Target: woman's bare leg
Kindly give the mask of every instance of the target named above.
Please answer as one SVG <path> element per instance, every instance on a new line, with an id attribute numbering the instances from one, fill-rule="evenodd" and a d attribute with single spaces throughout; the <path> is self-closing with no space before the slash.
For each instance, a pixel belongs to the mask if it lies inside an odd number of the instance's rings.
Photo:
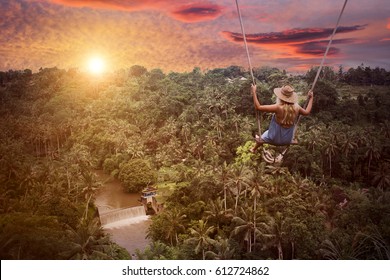
<path id="1" fill-rule="evenodd" d="M 259 147 L 263 145 L 264 142 L 263 139 L 260 138 L 259 135 L 256 135 L 255 138 L 255 146 L 249 150 L 253 153 L 255 153 Z"/>

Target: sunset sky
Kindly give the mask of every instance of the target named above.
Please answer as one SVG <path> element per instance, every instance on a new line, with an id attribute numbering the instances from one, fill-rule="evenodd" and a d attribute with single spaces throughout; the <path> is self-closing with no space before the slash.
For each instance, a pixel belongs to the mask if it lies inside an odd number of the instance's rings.
<path id="1" fill-rule="evenodd" d="M 204 70 L 233 65 L 248 67 L 239 21 L 234 0 L 204 1 L 164 0 L 11 0 L 0 0 L 0 71 L 29 68 L 35 72 L 41 67 L 57 67 L 62 69 L 77 68 L 85 71 L 89 58 L 98 57 L 104 61 L 108 72 L 134 65 L 144 65 L 148 70 L 159 68 L 165 72 L 176 71 L 190 71 L 196 66 Z M 298 0 L 294 1 L 276 0 L 263 1 L 259 0 L 239 0 L 253 67 L 269 66 L 293 72 L 301 72 L 319 64 L 344 2 L 344 0 Z M 390 0 L 349 0 L 325 64 L 338 68 L 340 64 L 345 68 L 361 65 L 390 69 Z"/>

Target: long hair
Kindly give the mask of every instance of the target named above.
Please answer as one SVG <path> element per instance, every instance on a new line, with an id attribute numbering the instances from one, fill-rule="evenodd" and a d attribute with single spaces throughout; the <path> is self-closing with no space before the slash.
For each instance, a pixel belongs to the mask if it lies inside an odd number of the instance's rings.
<path id="1" fill-rule="evenodd" d="M 282 105 L 283 107 L 284 112 L 282 122 L 281 120 L 281 125 L 286 126 L 290 126 L 294 125 L 296 117 L 296 112 L 295 110 L 296 104 L 292 103 L 288 103 L 278 98 L 277 99 L 277 103 Z"/>

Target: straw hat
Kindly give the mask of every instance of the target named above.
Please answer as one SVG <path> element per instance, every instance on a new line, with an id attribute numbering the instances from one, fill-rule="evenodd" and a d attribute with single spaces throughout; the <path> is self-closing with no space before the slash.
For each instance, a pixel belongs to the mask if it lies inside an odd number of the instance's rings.
<path id="1" fill-rule="evenodd" d="M 278 98 L 288 103 L 295 103 L 298 101 L 298 97 L 297 94 L 291 86 L 287 85 L 286 85 L 281 88 L 276 88 L 275 87 L 274 92 Z"/>

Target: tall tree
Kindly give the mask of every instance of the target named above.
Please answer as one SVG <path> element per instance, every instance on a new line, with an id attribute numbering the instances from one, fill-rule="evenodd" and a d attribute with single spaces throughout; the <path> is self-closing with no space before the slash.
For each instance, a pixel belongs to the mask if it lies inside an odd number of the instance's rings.
<path id="1" fill-rule="evenodd" d="M 187 241 L 190 242 L 194 242 L 196 243 L 195 252 L 197 254 L 202 251 L 202 259 L 205 260 L 205 249 L 211 244 L 211 240 L 210 235 L 214 232 L 215 228 L 214 226 L 207 226 L 207 220 L 205 223 L 203 220 L 199 220 L 191 229 L 190 227 L 190 233 L 192 237 Z"/>

